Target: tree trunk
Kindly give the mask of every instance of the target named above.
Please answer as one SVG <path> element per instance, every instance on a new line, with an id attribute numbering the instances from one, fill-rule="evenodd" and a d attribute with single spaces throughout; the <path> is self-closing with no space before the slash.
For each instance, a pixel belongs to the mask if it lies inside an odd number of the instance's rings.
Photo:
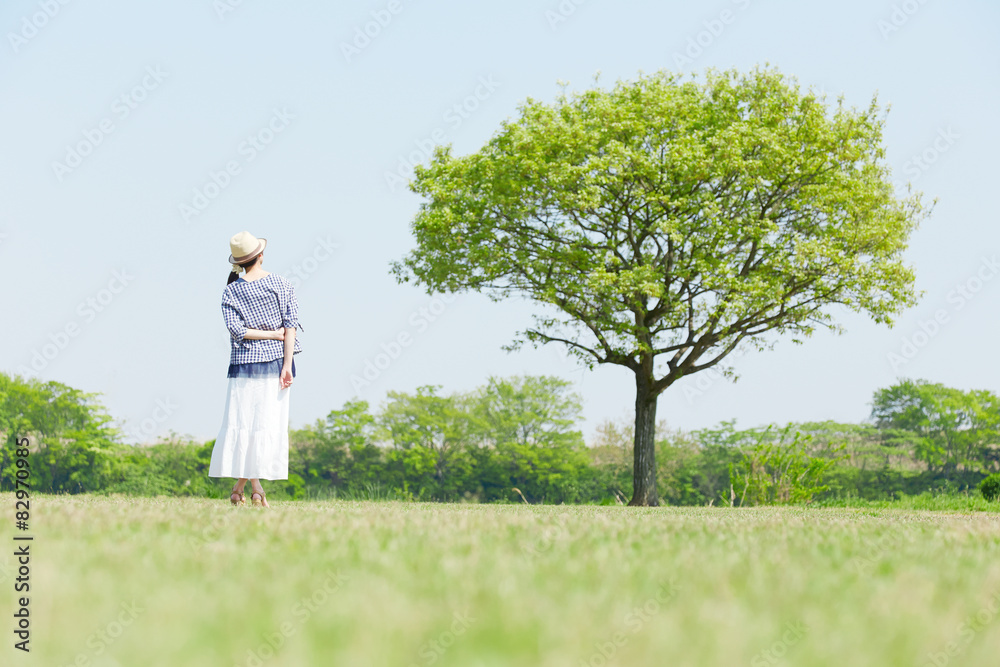
<path id="1" fill-rule="evenodd" d="M 635 408 L 633 490 L 633 496 L 628 506 L 659 506 L 656 479 L 655 448 L 655 435 L 657 396 L 652 393 L 649 380 L 641 373 L 636 376 L 637 390 Z"/>

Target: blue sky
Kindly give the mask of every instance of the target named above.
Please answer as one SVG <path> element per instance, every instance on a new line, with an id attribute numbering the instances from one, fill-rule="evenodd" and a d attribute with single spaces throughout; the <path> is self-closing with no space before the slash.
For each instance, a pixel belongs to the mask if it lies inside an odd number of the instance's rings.
<path id="1" fill-rule="evenodd" d="M 844 336 L 819 332 L 801 346 L 780 340 L 773 350 L 734 357 L 739 382 L 698 375 L 666 390 L 657 414 L 675 428 L 702 428 L 735 418 L 740 426 L 826 419 L 858 422 L 867 416 L 873 391 L 903 377 L 919 377 L 957 387 L 1000 391 L 994 333 L 1000 301 L 998 216 L 991 195 L 1000 138 L 997 126 L 1000 6 L 985 0 L 815 3 L 744 0 L 698 3 L 583 0 L 489 3 L 386 1 L 351 3 L 178 0 L 170 2 L 11 0 L 0 5 L 0 123 L 5 129 L 0 161 L 0 260 L 6 279 L 0 298 L 0 371 L 29 373 L 97 393 L 134 439 L 150 440 L 171 430 L 205 440 L 216 436 L 225 400 L 228 338 L 219 307 L 231 235 L 244 229 L 270 240 L 264 268 L 296 278 L 303 327 L 291 413 L 294 428 L 312 422 L 356 396 L 378 406 L 388 390 L 413 391 L 422 384 L 441 385 L 443 393 L 473 389 L 492 375 L 553 374 L 569 379 L 584 399 L 586 437 L 601 420 L 628 418 L 635 397 L 632 375 L 620 366 L 583 370 L 554 347 L 507 353 L 500 348 L 530 323 L 535 307 L 519 300 L 496 305 L 477 293 L 435 298 L 391 278 L 388 264 L 413 248 L 409 225 L 421 201 L 400 184 L 398 175 L 436 143 L 451 143 L 457 155 L 477 150 L 526 97 L 552 101 L 564 81 L 574 91 L 644 72 L 771 65 L 853 105 L 865 106 L 875 94 L 890 107 L 885 137 L 893 175 L 939 201 L 933 215 L 913 236 L 907 255 L 925 297 L 890 329 L 843 312 Z M 364 387 L 351 380 L 376 361 L 383 366 Z M 410 342 L 389 360 L 377 356 L 401 336 Z"/>

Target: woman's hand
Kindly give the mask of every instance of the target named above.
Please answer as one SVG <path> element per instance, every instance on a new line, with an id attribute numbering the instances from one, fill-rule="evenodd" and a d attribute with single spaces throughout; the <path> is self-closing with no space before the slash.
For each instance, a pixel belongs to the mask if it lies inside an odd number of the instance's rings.
<path id="1" fill-rule="evenodd" d="M 283 343 L 284 353 L 284 357 L 279 381 L 281 389 L 285 389 L 291 385 L 293 380 L 291 371 L 293 360 L 296 330 L 293 326 L 286 329 L 282 329 L 284 341 Z"/>
<path id="2" fill-rule="evenodd" d="M 274 340 L 278 340 L 283 341 L 284 339 L 284 327 L 280 327 L 272 332 L 273 336 L 272 336 Z"/>
<path id="3" fill-rule="evenodd" d="M 289 388 L 293 381 L 293 379 L 290 365 L 283 365 L 279 379 L 279 385 L 280 389 L 284 389 Z"/>

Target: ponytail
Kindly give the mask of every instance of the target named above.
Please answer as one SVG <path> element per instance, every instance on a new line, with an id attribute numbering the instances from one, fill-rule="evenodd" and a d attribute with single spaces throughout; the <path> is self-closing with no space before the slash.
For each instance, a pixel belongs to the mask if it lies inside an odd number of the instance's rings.
<path id="1" fill-rule="evenodd" d="M 232 266 L 234 267 L 238 266 L 242 268 L 244 272 L 248 270 L 258 263 L 261 257 L 261 253 L 256 256 L 247 262 Z M 239 273 L 234 270 L 231 270 L 228 276 L 227 282 L 227 286 L 239 279 Z"/>

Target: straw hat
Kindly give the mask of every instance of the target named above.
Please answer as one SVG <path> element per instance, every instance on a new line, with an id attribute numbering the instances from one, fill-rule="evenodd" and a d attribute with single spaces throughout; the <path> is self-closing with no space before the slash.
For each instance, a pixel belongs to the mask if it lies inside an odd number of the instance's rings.
<path id="1" fill-rule="evenodd" d="M 231 237 L 230 242 L 231 254 L 229 258 L 229 263 L 233 265 L 233 272 L 238 273 L 243 269 L 238 265 L 254 259 L 258 255 L 263 252 L 267 244 L 267 240 L 263 238 L 258 239 L 245 230 Z"/>

